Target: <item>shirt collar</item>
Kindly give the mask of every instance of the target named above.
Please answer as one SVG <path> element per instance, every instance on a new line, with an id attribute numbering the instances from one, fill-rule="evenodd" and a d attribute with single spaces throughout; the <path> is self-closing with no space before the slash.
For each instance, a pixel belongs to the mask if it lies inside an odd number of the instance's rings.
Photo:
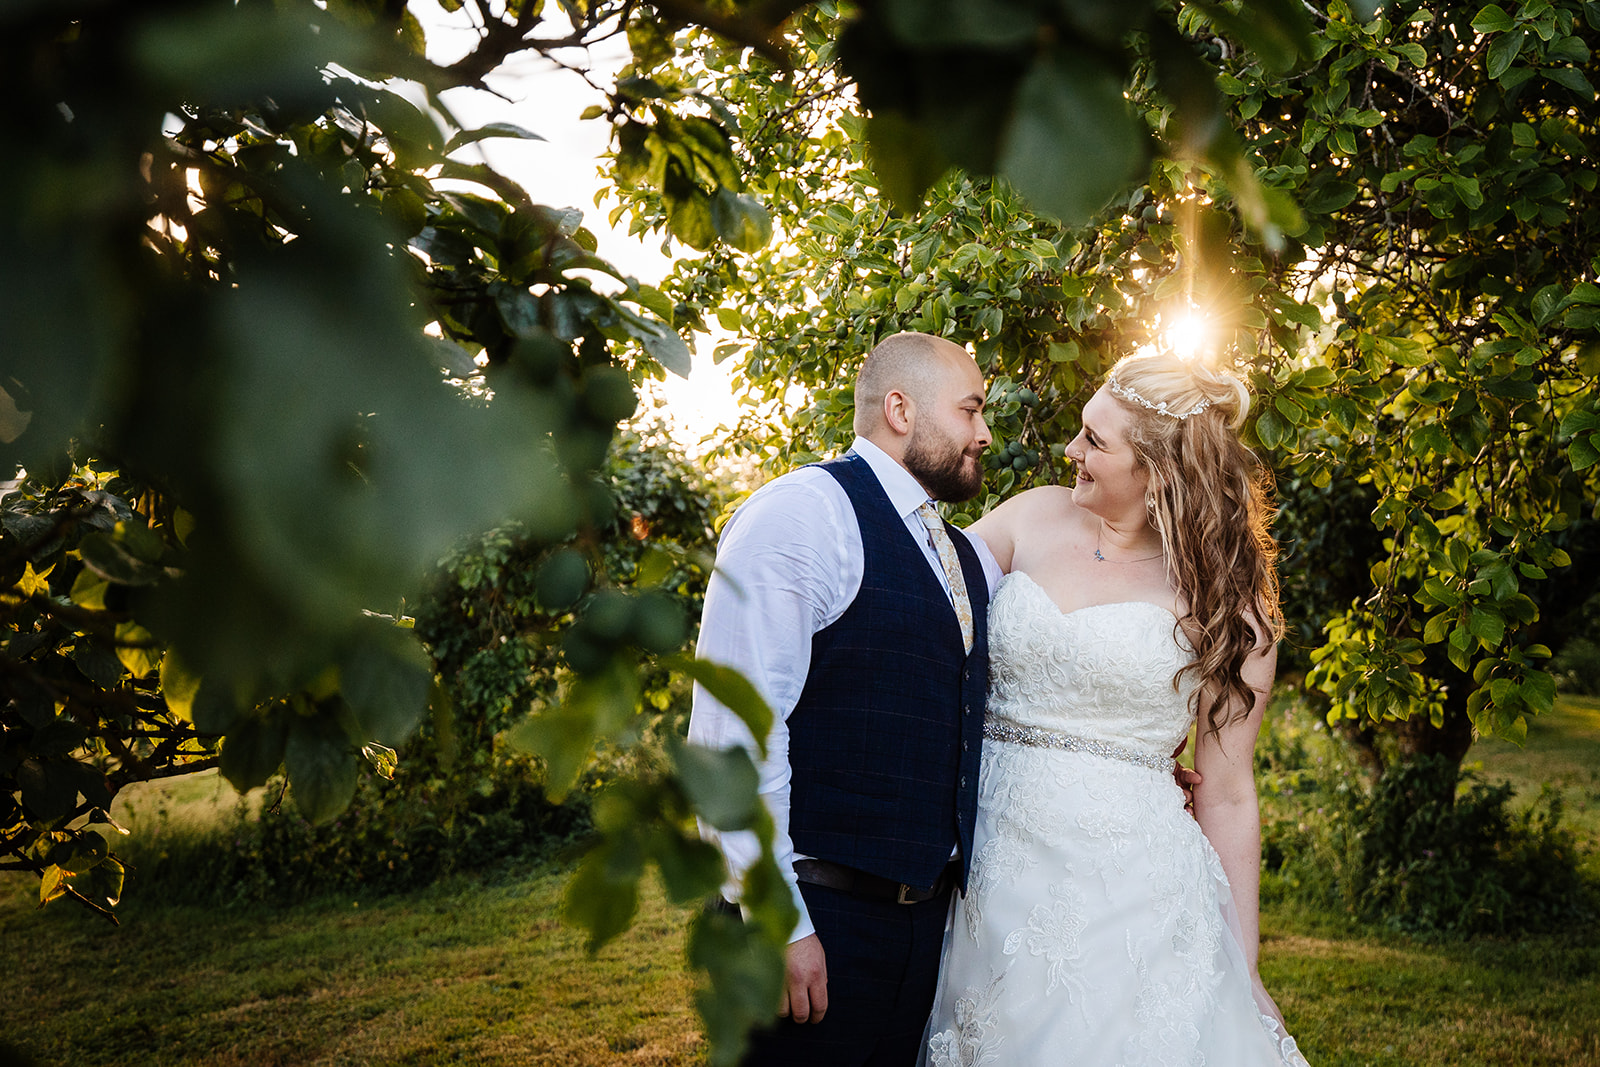
<path id="1" fill-rule="evenodd" d="M 880 448 L 868 440 L 858 436 L 852 443 L 851 449 L 868 463 L 888 497 L 897 514 L 904 518 L 912 514 L 920 506 L 931 499 L 926 490 L 909 471 Z"/>

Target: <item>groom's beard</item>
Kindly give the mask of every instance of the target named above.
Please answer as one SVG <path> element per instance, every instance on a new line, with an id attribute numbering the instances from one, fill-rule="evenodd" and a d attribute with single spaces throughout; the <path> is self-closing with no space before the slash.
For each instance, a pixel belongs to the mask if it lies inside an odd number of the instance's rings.
<path id="1" fill-rule="evenodd" d="M 913 432 L 904 457 L 904 465 L 935 500 L 953 502 L 965 501 L 975 496 L 982 487 L 983 475 L 981 458 L 984 449 L 976 445 L 967 450 L 960 449 L 947 438 L 941 436 L 930 440 L 932 434 Z"/>

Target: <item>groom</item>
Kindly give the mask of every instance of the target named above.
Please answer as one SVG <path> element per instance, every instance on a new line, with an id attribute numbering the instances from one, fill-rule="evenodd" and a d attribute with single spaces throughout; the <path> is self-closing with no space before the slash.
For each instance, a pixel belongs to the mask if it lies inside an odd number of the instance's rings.
<path id="1" fill-rule="evenodd" d="M 853 447 L 843 457 L 790 472 L 752 494 L 725 526 L 705 602 L 698 656 L 740 669 L 762 693 L 776 713 L 759 788 L 775 820 L 777 860 L 793 890 L 801 916 L 788 948 L 786 988 L 776 1025 L 754 1033 L 746 1064 L 909 1065 L 915 1062 L 934 991 L 950 893 L 965 886 L 972 845 L 987 672 L 987 603 L 1001 572 L 985 545 L 937 519 L 931 500 L 968 500 L 982 488 L 982 453 L 989 442 L 982 374 L 965 348 L 927 334 L 901 332 L 869 352 L 856 381 Z M 709 747 L 754 744 L 742 722 L 697 686 L 688 738 Z M 731 875 L 724 893 L 736 899 L 740 877 L 759 852 L 751 833 L 721 835 L 702 827 L 722 847 Z"/>

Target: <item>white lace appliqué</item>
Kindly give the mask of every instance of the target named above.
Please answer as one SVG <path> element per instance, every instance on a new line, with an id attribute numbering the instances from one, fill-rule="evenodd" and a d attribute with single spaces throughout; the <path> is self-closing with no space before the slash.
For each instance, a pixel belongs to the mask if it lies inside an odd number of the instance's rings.
<path id="1" fill-rule="evenodd" d="M 997 1008 L 1003 984 L 1003 974 L 992 973 L 986 984 L 957 998 L 954 1005 L 954 1027 L 934 1034 L 929 1043 L 929 1067 L 978 1067 L 999 1062 L 999 1052 L 1003 1041 L 998 1033 Z"/>

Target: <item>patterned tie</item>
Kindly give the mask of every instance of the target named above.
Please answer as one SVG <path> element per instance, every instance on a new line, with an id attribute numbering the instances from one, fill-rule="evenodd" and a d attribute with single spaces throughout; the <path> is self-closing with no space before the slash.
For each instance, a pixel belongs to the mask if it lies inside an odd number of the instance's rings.
<path id="1" fill-rule="evenodd" d="M 953 603 L 960 624 L 965 650 L 970 652 L 973 644 L 974 628 L 971 606 L 960 562 L 954 545 L 932 502 L 926 502 L 918 508 L 916 513 L 928 531 L 929 539 L 937 554 L 949 584 Z"/>

